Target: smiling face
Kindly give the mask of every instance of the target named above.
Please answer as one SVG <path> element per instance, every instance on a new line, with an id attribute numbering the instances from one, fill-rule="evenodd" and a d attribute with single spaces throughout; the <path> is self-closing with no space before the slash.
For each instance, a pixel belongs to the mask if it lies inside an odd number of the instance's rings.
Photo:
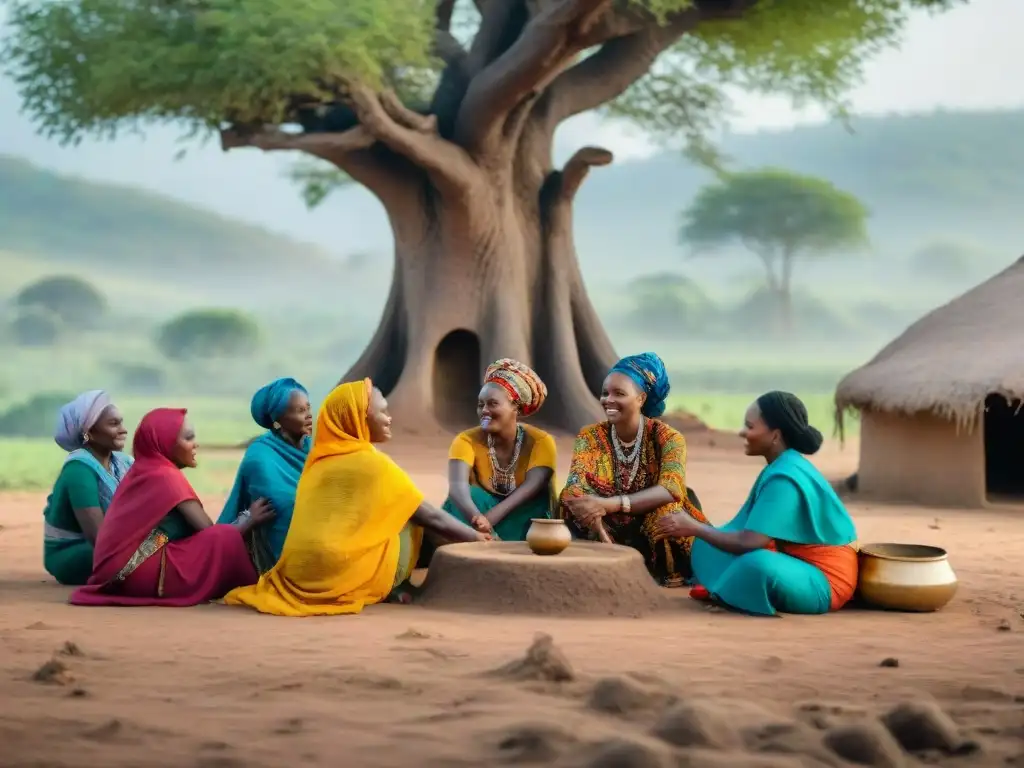
<path id="1" fill-rule="evenodd" d="M 128 433 L 124 425 L 123 415 L 115 405 L 108 405 L 101 413 L 95 424 L 87 433 L 88 445 L 101 451 L 123 451 Z"/>
<path id="2" fill-rule="evenodd" d="M 374 387 L 371 393 L 367 415 L 371 443 L 384 443 L 390 440 L 392 436 L 391 426 L 392 420 L 388 410 L 388 402 L 380 390 Z"/>
<path id="3" fill-rule="evenodd" d="M 481 427 L 486 434 L 501 434 L 511 425 L 515 424 L 518 414 L 518 409 L 513 403 L 508 393 L 499 385 L 492 383 L 487 383 L 481 389 L 478 396 L 477 412 Z"/>
<path id="4" fill-rule="evenodd" d="M 622 373 L 614 372 L 608 375 L 604 381 L 600 400 L 608 422 L 614 425 L 631 421 L 636 419 L 646 399 L 646 395 L 639 389 L 631 378 Z"/>
<path id="5" fill-rule="evenodd" d="M 183 424 L 172 452 L 171 458 L 179 468 L 193 468 L 197 466 L 197 453 L 198 445 L 194 428 L 187 418 Z"/>
<path id="6" fill-rule="evenodd" d="M 312 434 L 313 426 L 313 415 L 310 403 L 306 394 L 299 390 L 295 390 L 291 394 L 287 408 L 277 419 L 281 432 L 286 436 L 296 441 L 302 437 Z"/>
<path id="7" fill-rule="evenodd" d="M 772 450 L 776 447 L 781 439 L 778 429 L 769 429 L 762 416 L 756 402 L 748 407 L 744 419 L 744 425 L 739 434 L 744 440 L 744 449 L 746 454 L 752 456 L 768 456 Z"/>

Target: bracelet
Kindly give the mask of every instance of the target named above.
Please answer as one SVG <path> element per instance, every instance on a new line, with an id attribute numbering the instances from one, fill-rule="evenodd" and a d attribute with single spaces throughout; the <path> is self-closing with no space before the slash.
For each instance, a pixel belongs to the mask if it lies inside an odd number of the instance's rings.
<path id="1" fill-rule="evenodd" d="M 620 510 L 625 514 L 629 514 L 631 510 L 631 504 L 628 495 L 620 495 Z"/>

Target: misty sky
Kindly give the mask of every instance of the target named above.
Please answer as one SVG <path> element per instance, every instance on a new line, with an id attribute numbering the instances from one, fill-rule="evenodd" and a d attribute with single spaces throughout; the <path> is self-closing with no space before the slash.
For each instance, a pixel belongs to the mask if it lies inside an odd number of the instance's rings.
<path id="1" fill-rule="evenodd" d="M 173 160 L 178 147 L 173 131 L 155 131 L 143 139 L 123 138 L 114 143 L 85 142 L 76 148 L 65 148 L 36 136 L 30 121 L 18 114 L 19 100 L 11 82 L 0 79 L 0 153 L 22 156 L 42 166 L 87 177 L 149 188 L 325 246 L 339 255 L 355 251 L 390 252 L 391 233 L 379 204 L 366 192 L 355 188 L 336 195 L 315 212 L 307 211 L 282 173 L 290 161 L 285 156 L 246 150 L 223 154 L 217 146 L 194 147 L 183 161 Z M 963 108 L 1024 107 L 1024 49 L 1019 40 L 1024 24 L 1024 0 L 972 0 L 969 4 L 941 16 L 921 14 L 913 19 L 900 49 L 884 53 L 869 65 L 865 82 L 852 96 L 855 110 L 864 113 L 927 111 L 938 107 Z M 645 156 L 656 149 L 633 129 L 599 122 L 594 116 L 584 115 L 564 125 L 558 136 L 557 154 L 562 158 L 582 144 L 600 144 L 616 151 L 619 161 Z M 738 98 L 739 117 L 733 125 L 740 130 L 783 128 L 796 122 L 822 119 L 820 112 L 795 110 L 779 99 Z"/>

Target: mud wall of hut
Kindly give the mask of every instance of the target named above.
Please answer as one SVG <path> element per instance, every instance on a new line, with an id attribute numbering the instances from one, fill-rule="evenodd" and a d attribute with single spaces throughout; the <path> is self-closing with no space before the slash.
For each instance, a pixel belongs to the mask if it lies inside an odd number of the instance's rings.
<path id="1" fill-rule="evenodd" d="M 858 482 L 860 490 L 864 495 L 886 500 L 931 506 L 982 507 L 986 502 L 985 460 L 982 427 L 978 424 L 971 433 L 962 429 L 958 432 L 955 423 L 930 414 L 921 414 L 910 416 L 865 410 L 861 415 L 861 440 Z"/>

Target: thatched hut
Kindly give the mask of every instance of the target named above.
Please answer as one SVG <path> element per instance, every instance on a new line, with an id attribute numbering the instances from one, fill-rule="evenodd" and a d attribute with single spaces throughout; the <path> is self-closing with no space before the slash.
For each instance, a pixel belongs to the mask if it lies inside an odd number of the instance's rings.
<path id="1" fill-rule="evenodd" d="M 1024 262 L 1023 257 L 1006 270 L 917 321 L 864 366 L 847 375 L 838 385 L 835 402 L 840 431 L 844 410 L 855 409 L 861 413 L 860 464 L 857 481 L 858 490 L 875 497 L 938 506 L 980 507 L 992 503 L 1024 503 Z"/>

